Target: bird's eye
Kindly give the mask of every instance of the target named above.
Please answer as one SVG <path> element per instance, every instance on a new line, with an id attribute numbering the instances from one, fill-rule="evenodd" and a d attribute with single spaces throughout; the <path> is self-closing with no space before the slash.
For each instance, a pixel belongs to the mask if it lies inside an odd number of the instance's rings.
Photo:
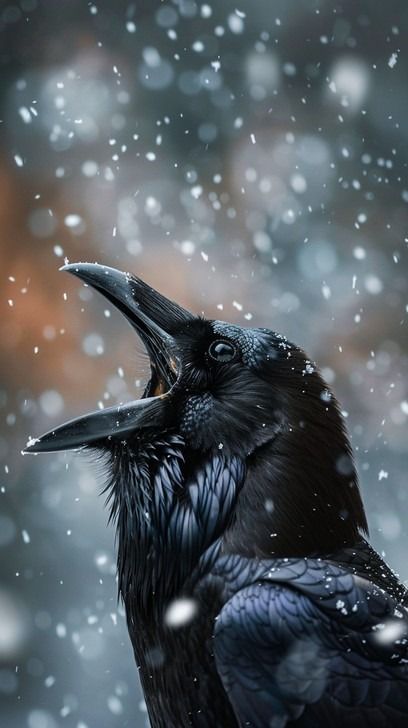
<path id="1" fill-rule="evenodd" d="M 217 340 L 212 342 L 208 350 L 209 356 L 216 361 L 222 363 L 231 361 L 235 357 L 236 353 L 236 349 L 232 343 L 225 341 L 221 340 Z"/>

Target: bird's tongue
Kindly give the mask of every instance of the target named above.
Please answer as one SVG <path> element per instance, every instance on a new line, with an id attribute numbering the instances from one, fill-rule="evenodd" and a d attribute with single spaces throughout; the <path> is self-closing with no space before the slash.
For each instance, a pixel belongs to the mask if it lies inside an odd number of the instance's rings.
<path id="1" fill-rule="evenodd" d="M 74 449 L 110 438 L 126 439 L 129 433 L 151 426 L 159 427 L 164 425 L 168 408 L 168 401 L 171 397 L 171 388 L 176 379 L 178 366 L 176 348 L 172 333 L 177 326 L 193 318 L 191 314 L 159 293 L 139 279 L 109 267 L 96 264 L 79 263 L 64 266 L 62 270 L 72 273 L 97 290 L 119 309 L 138 333 L 146 347 L 150 357 L 152 366 L 152 378 L 148 390 L 143 398 L 120 406 L 90 413 L 61 425 L 38 438 L 30 438 L 23 452 L 36 453 Z"/>

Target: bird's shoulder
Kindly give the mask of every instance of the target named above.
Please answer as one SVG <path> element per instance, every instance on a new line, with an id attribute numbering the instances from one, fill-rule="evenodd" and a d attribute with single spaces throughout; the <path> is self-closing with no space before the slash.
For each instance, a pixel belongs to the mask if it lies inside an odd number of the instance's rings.
<path id="1" fill-rule="evenodd" d="M 385 659 L 387 651 L 397 660 L 395 653 L 404 654 L 408 651 L 408 643 L 399 640 L 395 646 L 392 641 L 376 637 L 387 628 L 386 633 L 392 634 L 391 625 L 395 623 L 395 633 L 408 635 L 408 623 L 407 592 L 394 573 L 366 542 L 362 542 L 353 549 L 346 549 L 325 557 L 280 558 L 269 560 L 258 560 L 229 557 L 219 560 L 212 573 L 223 577 L 226 596 L 224 606 L 217 620 L 221 625 L 225 615 L 230 620 L 235 613 L 242 619 L 255 622 L 264 609 L 271 622 L 270 626 L 282 625 L 282 621 L 290 624 L 313 614 L 322 626 L 327 619 L 331 632 L 347 631 L 349 638 L 354 631 L 367 633 L 363 645 L 369 645 Z"/>
<path id="2" fill-rule="evenodd" d="M 228 598 L 216 619 L 214 633 L 214 650 L 218 671 L 238 715 L 248 721 L 248 725 L 260 726 L 267 715 L 281 716 L 283 726 L 289 720 L 297 720 L 304 710 L 323 710 L 332 699 L 340 716 L 342 709 L 355 710 L 357 705 L 371 706 L 371 718 L 379 715 L 378 725 L 384 725 L 382 710 L 397 710 L 396 714 L 408 716 L 408 700 L 404 697 L 408 684 L 408 612 L 395 585 L 389 592 L 381 585 L 369 579 L 363 563 L 371 561 L 364 546 L 362 555 L 356 554 L 351 568 L 348 553 L 339 558 L 308 558 L 278 559 L 264 563 L 263 573 L 247 574 L 246 582 Z M 230 563 L 229 578 L 237 580 L 238 565 Z"/>

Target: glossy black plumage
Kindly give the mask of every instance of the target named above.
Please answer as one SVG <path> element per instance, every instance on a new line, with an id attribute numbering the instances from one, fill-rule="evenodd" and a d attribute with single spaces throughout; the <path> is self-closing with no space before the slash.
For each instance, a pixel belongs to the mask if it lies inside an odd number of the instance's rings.
<path id="1" fill-rule="evenodd" d="M 119 592 L 125 603 L 129 630 L 151 720 L 154 728 L 266 726 L 344 726 L 402 727 L 408 724 L 408 617 L 405 588 L 364 539 L 367 527 L 350 446 L 336 401 L 313 364 L 299 348 L 267 329 L 249 329 L 194 317 L 135 278 L 102 266 L 79 264 L 67 268 L 116 303 L 143 339 L 152 361 L 152 375 L 142 400 L 105 411 L 100 420 L 95 413 L 63 426 L 30 443 L 27 450 L 36 452 L 77 447 L 82 436 L 84 444 L 104 454 L 108 475 L 106 487 L 112 518 L 117 526 Z"/>

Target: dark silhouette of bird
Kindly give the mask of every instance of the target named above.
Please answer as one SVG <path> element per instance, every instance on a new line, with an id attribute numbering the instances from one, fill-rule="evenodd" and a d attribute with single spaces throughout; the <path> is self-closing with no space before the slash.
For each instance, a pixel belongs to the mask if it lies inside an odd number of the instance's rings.
<path id="1" fill-rule="evenodd" d="M 153 728 L 216 727 L 350 726 L 383 728 L 408 726 L 408 616 L 405 587 L 365 539 L 367 524 L 348 438 L 337 401 L 306 354 L 283 336 L 264 328 L 245 328 L 192 315 L 137 278 L 98 264 L 78 263 L 63 267 L 99 292 L 122 311 L 143 342 L 151 362 L 151 378 L 141 399 L 81 417 L 29 442 L 26 451 L 35 453 L 89 447 L 105 456 L 110 513 L 117 526 L 119 592 L 125 604 L 128 627 Z"/>

